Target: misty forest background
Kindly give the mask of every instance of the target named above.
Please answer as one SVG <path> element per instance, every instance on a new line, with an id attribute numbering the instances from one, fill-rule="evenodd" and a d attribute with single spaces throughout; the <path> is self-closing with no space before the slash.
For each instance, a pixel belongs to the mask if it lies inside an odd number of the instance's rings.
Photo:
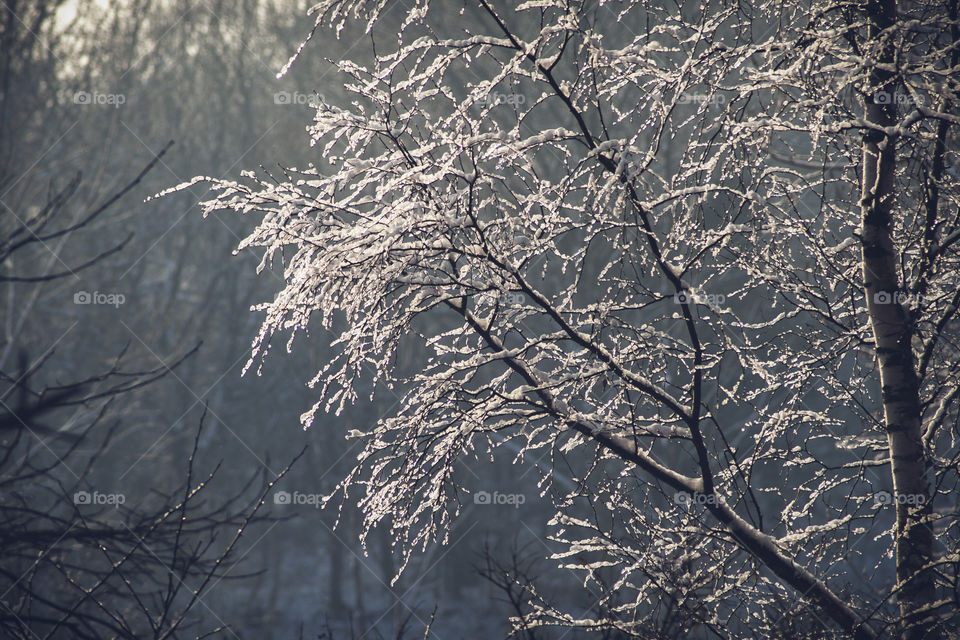
<path id="1" fill-rule="evenodd" d="M 617 122 L 591 112 L 572 135 L 568 84 L 508 37 L 471 59 L 473 43 L 449 44 L 462 67 L 434 64 L 438 108 L 390 101 L 383 120 L 403 116 L 413 125 L 382 130 L 356 163 L 334 168 L 306 131 L 320 110 L 336 132 L 369 126 L 338 111 L 377 102 L 375 81 L 349 94 L 337 60 L 371 60 L 423 33 L 501 32 L 490 3 L 432 5 L 430 25 L 420 25 L 414 1 L 383 4 L 372 36 L 361 19 L 317 30 L 287 73 L 279 74 L 314 27 L 310 0 L 1 0 L 0 28 L 0 636 L 51 637 L 398 638 L 523 638 L 644 637 L 646 618 L 659 637 L 755 637 L 763 632 L 798 638 L 919 636 L 932 626 L 898 620 L 893 525 L 889 462 L 872 338 L 859 275 L 859 168 L 862 123 L 820 126 L 849 104 L 859 119 L 862 97 L 820 89 L 817 64 L 780 65 L 776 56 L 809 56 L 806 46 L 749 48 L 779 28 L 795 36 L 774 7 L 763 19 L 723 4 L 733 27 L 699 5 L 651 3 L 653 20 L 665 16 L 662 40 L 709 32 L 738 46 L 700 42 L 690 48 L 733 77 L 767 54 L 769 78 L 796 71 L 797 86 L 764 84 L 679 100 L 699 83 L 679 48 L 611 54 L 607 80 L 646 57 L 667 69 L 656 81 L 678 89 L 662 130 L 634 123 L 660 111 L 659 99 L 611 90 Z M 325 328 L 311 317 L 307 332 L 272 336 L 267 357 L 250 358 L 267 313 L 253 308 L 285 290 L 286 246 L 261 265 L 271 228 L 248 250 L 236 247 L 259 227 L 273 192 L 338 190 L 315 177 L 342 170 L 344 191 L 366 194 L 393 177 L 368 156 L 426 132 L 461 107 L 470 126 L 507 129 L 513 117 L 528 149 L 475 154 L 506 173 L 500 215 L 525 198 L 525 175 L 555 186 L 596 159 L 604 171 L 574 175 L 590 187 L 556 206 L 606 208 L 612 230 L 625 203 L 616 181 L 642 180 L 625 169 L 649 142 L 648 166 L 671 177 L 644 195 L 657 209 L 649 235 L 673 241 L 671 260 L 694 252 L 684 273 L 660 255 L 643 265 L 646 244 L 613 238 L 595 243 L 548 229 L 564 216 L 507 222 L 508 247 L 543 247 L 541 313 L 552 295 L 584 305 L 581 328 L 609 320 L 591 297 L 622 295 L 625 337 L 599 329 L 589 339 L 627 345 L 593 369 L 591 356 L 551 344 L 588 333 L 546 333 L 559 312 L 532 322 L 531 354 L 540 331 L 557 389 L 574 399 L 541 412 L 525 386 L 508 400 L 536 409 L 463 420 L 464 432 L 516 415 L 516 433 L 603 415 L 657 441 L 649 450 L 670 469 L 694 469 L 694 443 L 703 469 L 719 468 L 733 507 L 689 502 L 716 498 L 713 487 L 668 471 L 652 480 L 623 463 L 648 458 L 594 446 L 589 438 L 533 446 L 489 428 L 490 447 L 436 463 L 444 485 L 428 498 L 458 500 L 449 531 L 405 559 L 396 535 L 378 525 L 361 545 L 363 476 L 347 494 L 334 490 L 362 459 L 363 434 L 400 409 L 405 390 L 362 368 L 356 402 L 301 424 L 321 393 L 307 383 L 329 363 L 360 344 L 332 345 L 344 323 Z M 921 56 L 960 55 L 960 24 L 955 3 L 903 5 L 936 16 L 938 27 L 903 20 L 903 33 L 932 44 L 913 47 L 926 96 L 942 113 L 911 111 L 916 158 L 897 165 L 898 195 L 928 227 L 905 234 L 913 244 L 897 258 L 934 274 L 930 308 L 945 318 L 933 334 L 924 418 L 935 477 L 938 599 L 925 614 L 949 631 L 960 610 L 957 473 L 957 272 L 955 76 Z M 397 326 L 396 378 L 427 372 L 425 339 L 445 331 L 456 341 L 466 302 Z M 528 37 L 564 39 L 552 61 L 599 64 L 575 20 L 544 30 L 530 17 L 516 28 Z M 527 298 L 454 267 L 453 297 L 476 295 L 477 309 L 521 307 Z M 702 371 L 721 419 L 706 446 L 699 441 L 700 403 L 668 402 L 677 415 L 642 403 L 685 394 L 687 373 L 699 399 Z M 510 91 L 466 99 L 468 89 L 506 68 L 497 46 L 518 57 Z M 758 344 L 785 342 L 747 367 L 726 331 L 749 326 Z M 752 170 L 781 162 L 799 178 L 771 182 L 768 209 L 751 185 Z M 855 69 L 838 81 L 869 75 L 825 26 L 817 45 Z M 392 490 L 386 472 L 369 486 L 397 499 L 378 515 L 409 515 L 420 502 Z M 699 322 L 718 327 L 689 358 L 683 338 L 665 338 Z M 703 508 L 751 520 L 747 543 L 705 516 Z M 586 3 L 611 42 L 630 40 L 614 13 Z M 683 293 L 690 283 L 731 299 L 733 317 Z M 477 175 L 448 163 L 429 178 L 473 190 Z M 386 200 L 415 200 L 425 178 L 409 171 Z M 312 307 L 338 292 L 333 285 L 306 301 L 293 296 L 285 313 L 339 311 Z M 609 545 L 564 539 L 581 516 Z M 620 356 L 659 377 L 653 386 L 609 364 Z M 471 363 L 483 395 L 509 380 Z M 260 182 L 242 197 L 202 177 Z M 585 133 L 630 128 L 631 149 Z M 453 189 L 445 202 L 455 213 L 476 204 Z M 719 195 L 696 190 L 719 165 Z M 377 253 L 376 239 L 352 238 L 361 257 Z M 815 574 L 810 601 L 794 557 Z M 719 135 L 721 114 L 742 137 L 743 144 Z M 535 602 L 551 604 L 536 611 L 546 626 L 525 628 Z M 567 261 L 566 251 L 582 260 L 567 290 Z M 583 40 L 582 61 L 565 49 L 568 37 Z M 411 48 L 396 75 L 417 73 Z M 409 221 L 399 214 L 383 232 L 388 239 Z M 471 224 L 450 214 L 451 238 Z M 700 270 L 692 266 L 717 255 L 735 256 Z M 437 246 L 417 236 L 426 264 Z M 472 391 L 465 382 L 455 402 L 470 406 Z M 794 97 L 811 88 L 822 109 Z M 441 285 L 412 280 L 432 297 Z M 868 616 L 877 629 L 861 626 L 852 609 Z M 765 546 L 768 532 L 791 554 Z M 529 338 L 507 323 L 510 341 Z M 397 94 L 422 90 L 412 79 Z M 336 246 L 318 254 L 336 261 Z"/>

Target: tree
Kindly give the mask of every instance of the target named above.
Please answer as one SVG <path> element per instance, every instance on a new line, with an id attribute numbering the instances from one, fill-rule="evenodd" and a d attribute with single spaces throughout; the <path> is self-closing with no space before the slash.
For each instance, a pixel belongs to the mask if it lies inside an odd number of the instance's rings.
<path id="1" fill-rule="evenodd" d="M 383 2 L 327 0 L 316 6 L 315 31 L 362 15 L 377 45 L 373 60 L 338 63 L 355 100 L 348 106 L 320 103 L 310 133 L 326 164 L 211 182 L 218 195 L 203 204 L 205 214 L 226 208 L 263 217 L 240 248 L 265 247 L 264 263 L 282 258 L 286 285 L 270 303 L 251 360 L 264 356 L 277 332 L 308 328 L 312 318 L 339 331 L 339 357 L 316 375 L 320 398 L 302 422 L 355 401 L 360 368 L 369 364 L 383 383 L 403 385 L 405 399 L 396 414 L 355 435 L 366 447 L 339 489 L 361 488 L 366 529 L 387 521 L 407 554 L 444 535 L 469 489 L 455 475 L 454 460 L 513 444 L 527 456 L 570 467 L 578 489 L 561 492 L 543 475 L 556 503 L 555 538 L 569 548 L 556 557 L 602 591 L 600 612 L 587 618 L 544 602 L 515 623 L 518 632 L 549 624 L 641 636 L 666 595 L 685 613 L 683 634 L 936 638 L 959 625 L 957 464 L 959 451 L 958 261 L 957 66 L 960 28 L 956 3 L 712 3 L 705 7 L 553 0 L 509 6 L 487 0 L 466 3 L 458 16 L 424 0 L 405 13 L 397 46 L 385 51 L 379 29 L 396 32 Z M 395 366 L 399 353 L 426 348 L 422 369 L 406 377 Z"/>
<path id="2" fill-rule="evenodd" d="M 0 314 L 0 372 L 19 378 L 18 355 L 25 354 L 29 363 L 45 358 L 28 382 L 34 392 L 98 378 L 114 368 L 119 352 L 124 356 L 117 370 L 128 375 L 178 363 L 174 373 L 140 391 L 115 395 L 101 421 L 77 445 L 81 454 L 65 463 L 78 471 L 84 458 L 99 449 L 90 483 L 102 492 L 115 487 L 121 473 L 128 507 L 142 496 L 171 491 L 181 483 L 202 411 L 209 408 L 197 454 L 198 474 L 222 459 L 215 482 L 206 485 L 201 497 L 207 506 L 225 504 L 248 482 L 254 466 L 275 460 L 270 477 L 310 439 L 322 444 L 306 454 L 315 465 L 336 460 L 351 443 L 322 441 L 317 431 L 276 439 L 272 425 L 295 422 L 308 391 L 283 381 L 306 375 L 325 359 L 322 349 L 281 362 L 288 373 L 271 386 L 236 380 L 259 319 L 247 310 L 269 290 L 270 282 L 247 269 L 235 269 L 228 258 L 237 241 L 249 233 L 251 221 L 225 216 L 218 234 L 198 233 L 208 222 L 188 214 L 202 191 L 144 204 L 144 196 L 200 172 L 233 176 L 247 163 L 265 162 L 297 144 L 303 157 L 310 153 L 296 114 L 310 114 L 304 104 L 277 104 L 279 91 L 294 88 L 298 73 L 314 78 L 327 69 L 323 60 L 280 81 L 272 77 L 303 28 L 294 7 L 307 7 L 305 0 L 189 1 L 18 0 L 0 4 L 0 239 L 31 237 L 17 219 L 42 221 L 46 204 L 82 170 L 68 201 L 38 234 L 43 238 L 0 260 L 4 302 Z M 331 570 L 326 600 L 316 601 L 314 586 L 302 577 L 324 571 L 331 559 L 349 567 L 350 553 L 313 553 L 317 542 L 304 533 L 315 514 L 331 527 L 336 514 L 278 507 L 280 514 L 305 516 L 278 523 L 262 540 L 256 526 L 244 536 L 238 551 L 249 570 L 270 567 L 257 580 L 221 581 L 191 612 L 215 627 L 210 610 L 246 633 L 284 637 L 329 609 L 338 617 L 352 615 L 358 607 L 333 607 L 337 588 L 352 594 L 352 580 Z M 74 233 L 45 237 L 79 222 L 119 191 L 172 138 L 177 142 L 155 167 L 108 209 Z M 59 431 L 80 415 L 88 419 L 98 406 L 76 402 L 43 415 L 42 424 Z M 126 297 L 123 305 L 74 304 L 76 293 L 99 291 Z M 20 425 L 20 446 L 40 447 L 52 434 L 33 436 Z M 294 473 L 284 477 L 285 488 L 308 489 L 312 480 Z M 367 602 L 379 604 L 379 584 L 367 573 Z M 72 442 L 62 434 L 48 444 L 61 456 Z M 179 357 L 203 340 L 198 354 L 179 363 Z M 46 281 L 43 274 L 66 274 L 70 276 Z M 72 493 L 59 506 L 71 510 Z M 339 539 L 356 538 L 341 529 Z M 14 414 L 22 408 L 6 400 Z M 14 476 L 15 466 L 0 469 Z"/>
<path id="3" fill-rule="evenodd" d="M 279 477 L 255 487 L 257 472 L 227 500 L 207 499 L 217 469 L 202 474 L 198 466 L 199 427 L 177 487 L 155 486 L 144 496 L 128 485 L 121 491 L 101 491 L 97 481 L 111 461 L 107 454 L 118 425 L 128 417 L 113 404 L 172 373 L 196 348 L 171 363 L 148 370 L 127 370 L 122 352 L 110 368 L 83 379 L 64 381 L 53 358 L 53 347 L 40 354 L 30 354 L 21 339 L 5 334 L 0 346 L 5 354 L 19 345 L 16 371 L 0 366 L 0 542 L 0 629 L 10 638 L 57 638 L 65 633 L 74 638 L 163 638 L 181 636 L 189 627 L 203 627 L 196 614 L 207 591 L 222 580 L 244 577 L 234 573 L 238 543 L 249 527 L 271 520 L 257 513 Z M 52 186 L 45 205 L 11 209 L 13 218 L 0 242 L 0 281 L 11 287 L 18 285 L 38 288 L 73 276 L 123 248 L 126 242 L 77 264 L 49 261 L 43 270 L 35 267 L 43 261 L 29 258 L 30 251 L 71 239 L 112 207 L 160 161 L 159 155 L 123 188 L 90 212 L 72 213 L 72 199 L 80 183 L 79 175 L 58 190 Z M 221 620 L 214 630 L 203 628 L 197 637 L 229 629 Z M 7 313 L 4 325 L 23 325 Z M 34 268 L 19 274 L 21 259 Z"/>

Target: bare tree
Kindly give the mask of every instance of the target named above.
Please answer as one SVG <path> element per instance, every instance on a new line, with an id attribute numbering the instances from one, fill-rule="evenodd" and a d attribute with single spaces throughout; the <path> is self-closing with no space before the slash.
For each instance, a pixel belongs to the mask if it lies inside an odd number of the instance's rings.
<path id="1" fill-rule="evenodd" d="M 49 434 L 37 444 L 39 427 L 32 417 L 3 438 L 3 499 L 0 503 L 2 551 L 0 621 L 5 637 L 26 639 L 68 637 L 83 638 L 177 638 L 188 632 L 200 637 L 229 632 L 229 624 L 213 612 L 204 611 L 203 597 L 220 581 L 252 577 L 236 570 L 238 543 L 248 527 L 268 519 L 257 514 L 274 482 L 265 482 L 252 498 L 244 495 L 251 486 L 241 488 L 233 501 L 208 504 L 205 498 L 216 471 L 201 475 L 196 472 L 196 447 L 201 433 L 198 428 L 193 452 L 184 465 L 184 484 L 141 497 L 128 491 L 100 491 L 91 477 L 106 452 L 113 429 L 98 438 L 104 410 L 86 425 L 67 433 Z M 203 617 L 218 621 L 212 627 L 200 624 Z"/>
<path id="2" fill-rule="evenodd" d="M 362 15 L 377 47 L 372 60 L 339 63 L 355 101 L 349 106 L 319 103 L 310 133 L 327 164 L 211 184 L 219 193 L 203 209 L 261 214 L 261 223 L 239 248 L 260 247 L 283 264 L 286 285 L 270 303 L 252 358 L 266 354 L 276 333 L 308 327 L 314 315 L 327 328 L 340 327 L 340 357 L 316 374 L 319 400 L 303 419 L 353 403 L 362 366 L 406 391 L 399 411 L 356 435 L 366 443 L 358 463 L 339 488 L 361 490 L 366 530 L 386 521 L 408 555 L 434 539 L 444 540 L 466 489 L 455 474 L 454 460 L 513 444 L 523 456 L 569 466 L 578 488 L 563 491 L 542 477 L 555 499 L 554 539 L 569 548 L 555 557 L 603 592 L 603 605 L 588 615 L 544 605 L 523 622 L 643 636 L 646 616 L 659 614 L 667 574 L 685 573 L 683 634 L 706 628 L 719 635 L 774 637 L 790 628 L 801 637 L 941 638 L 959 624 L 957 489 L 960 386 L 957 334 L 960 171 L 957 161 L 957 2 L 723 3 L 699 6 L 552 0 L 511 5 L 481 0 L 465 4 L 459 15 L 423 0 L 406 12 L 397 46 L 384 50 L 387 2 L 325 0 L 316 6 L 316 31 Z M 405 349 L 427 349 L 420 371 L 404 378 L 394 365 Z"/>
<path id="3" fill-rule="evenodd" d="M 181 486 L 154 486 L 147 496 L 130 489 L 101 491 L 97 484 L 111 440 L 126 415 L 115 409 L 114 401 L 162 379 L 196 351 L 195 347 L 171 363 L 147 370 L 127 370 L 122 352 L 110 368 L 87 378 L 48 385 L 45 379 L 62 377 L 50 368 L 53 348 L 32 357 L 25 348 L 5 339 L 0 345 L 4 353 L 17 349 L 17 369 L 0 371 L 0 623 L 5 637 L 30 639 L 68 636 L 78 638 L 179 638 L 188 629 L 198 627 L 197 612 L 207 591 L 222 580 L 246 577 L 236 571 L 236 550 L 245 530 L 270 518 L 257 514 L 273 486 L 289 467 L 270 480 L 255 473 L 225 501 L 206 499 L 218 467 L 202 474 L 197 467 L 197 450 L 203 420 L 196 433 L 192 450 L 181 471 Z M 109 250 L 72 265 L 49 263 L 46 270 L 18 273 L 9 266 L 23 264 L 15 258 L 33 248 L 73 238 L 136 186 L 160 159 L 158 155 L 126 186 L 89 212 L 77 215 L 71 211 L 79 175 L 60 189 L 51 188 L 48 202 L 21 217 L 14 214 L 0 243 L 0 282 L 37 288 L 73 276 L 123 248 L 128 238 Z M 223 620 L 214 629 L 197 628 L 197 637 L 229 629 Z"/>

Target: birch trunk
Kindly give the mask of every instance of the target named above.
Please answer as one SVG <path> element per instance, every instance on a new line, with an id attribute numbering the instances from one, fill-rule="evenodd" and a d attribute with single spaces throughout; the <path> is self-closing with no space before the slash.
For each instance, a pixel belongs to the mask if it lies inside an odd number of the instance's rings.
<path id="1" fill-rule="evenodd" d="M 861 197 L 863 282 L 868 312 L 875 341 L 881 382 L 884 420 L 890 455 L 896 510 L 895 540 L 898 599 L 903 626 L 903 637 L 910 640 L 933 637 L 931 620 L 923 619 L 922 610 L 933 604 L 935 591 L 932 570 L 929 566 L 933 558 L 933 538 L 930 522 L 929 465 L 921 440 L 921 415 L 918 379 L 912 345 L 913 330 L 908 314 L 898 298 L 899 281 L 891 228 L 895 185 L 896 139 L 892 129 L 896 124 L 895 76 L 875 68 L 871 73 L 865 110 L 867 123 L 886 129 L 868 128 L 863 137 Z M 892 35 L 885 31 L 895 23 L 896 1 L 882 0 L 868 4 L 870 39 L 887 39 L 882 48 L 879 63 L 893 65 Z"/>

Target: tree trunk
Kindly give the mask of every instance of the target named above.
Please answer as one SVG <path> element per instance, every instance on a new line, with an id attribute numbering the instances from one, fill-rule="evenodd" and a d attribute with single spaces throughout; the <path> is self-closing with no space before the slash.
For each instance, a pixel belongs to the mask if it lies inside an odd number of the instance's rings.
<path id="1" fill-rule="evenodd" d="M 918 376 L 912 346 L 913 326 L 899 298 L 898 264 L 891 235 L 891 222 L 895 189 L 896 137 L 890 130 L 896 123 L 896 79 L 891 73 L 875 68 L 871 69 L 865 102 L 865 116 L 869 124 L 887 128 L 886 132 L 868 127 L 863 136 L 861 199 L 863 280 L 868 312 L 875 341 L 882 389 L 882 402 L 891 463 L 896 511 L 896 562 L 898 598 L 903 627 L 903 639 L 935 638 L 932 618 L 922 616 L 922 610 L 935 602 L 935 589 L 932 570 L 929 566 L 933 559 L 933 537 L 929 518 L 931 503 L 928 460 L 921 441 L 921 417 Z M 882 32 L 893 25 L 896 18 L 896 0 L 880 0 L 868 3 L 870 41 L 891 36 Z M 894 64 L 893 47 L 888 41 L 883 47 L 878 61 L 882 64 Z"/>

